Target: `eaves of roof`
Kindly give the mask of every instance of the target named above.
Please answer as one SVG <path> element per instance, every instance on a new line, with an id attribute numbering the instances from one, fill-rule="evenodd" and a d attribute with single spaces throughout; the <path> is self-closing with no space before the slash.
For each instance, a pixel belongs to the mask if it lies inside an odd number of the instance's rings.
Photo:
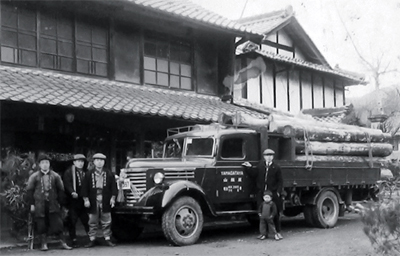
<path id="1" fill-rule="evenodd" d="M 191 22 L 195 23 L 195 24 L 207 26 L 216 29 L 218 29 L 235 34 L 236 36 L 257 38 L 259 40 L 263 39 L 263 35 L 252 30 L 234 21 L 230 20 L 200 6 L 188 0 L 123 0 L 135 5 L 161 14 L 168 15 Z"/>
<path id="2" fill-rule="evenodd" d="M 91 78 L 61 74 L 48 71 L 37 70 L 4 66 L 0 66 L 0 100 L 76 108 L 110 112 L 149 116 L 157 116 L 175 119 L 182 119 L 197 122 L 217 122 L 220 113 L 234 114 L 239 111 L 257 118 L 265 118 L 267 115 L 238 106 L 224 102 L 219 97 L 197 94 L 193 92 L 186 92 L 133 84 L 111 81 L 103 79 Z"/>
<path id="3" fill-rule="evenodd" d="M 353 73 L 348 73 L 341 70 L 332 69 L 323 65 L 316 64 L 299 59 L 285 56 L 277 54 L 263 50 L 253 50 L 255 51 L 248 52 L 238 55 L 238 57 L 242 56 L 256 55 L 261 56 L 264 58 L 283 63 L 294 65 L 299 67 L 308 69 L 324 73 L 333 75 L 338 76 L 349 81 L 350 82 L 355 84 L 352 85 L 360 85 L 360 84 L 364 85 L 366 84 L 364 76 L 355 77 Z"/>
<path id="4" fill-rule="evenodd" d="M 264 35 L 267 35 L 274 32 L 283 25 L 287 23 L 293 16 L 293 10 L 281 10 L 279 11 L 271 12 L 253 16 L 247 17 L 237 20 L 237 22 L 243 26 L 250 28 L 251 30 Z"/>
<path id="5" fill-rule="evenodd" d="M 343 119 L 347 114 L 349 110 L 349 106 L 340 106 L 342 107 L 324 108 L 304 109 L 300 112 L 306 115 L 310 115 L 317 121 L 327 122 L 332 123 L 341 123 Z"/>
<path id="6" fill-rule="evenodd" d="M 329 64 L 325 58 L 303 28 L 299 23 L 295 17 L 292 6 L 288 6 L 286 9 L 269 13 L 267 13 L 238 20 L 238 23 L 254 31 L 266 36 L 279 30 L 284 28 L 288 33 L 292 35 L 294 41 L 296 41 L 297 46 L 300 46 L 302 50 L 310 55 L 311 59 L 318 60 L 321 64 L 329 66 Z"/>

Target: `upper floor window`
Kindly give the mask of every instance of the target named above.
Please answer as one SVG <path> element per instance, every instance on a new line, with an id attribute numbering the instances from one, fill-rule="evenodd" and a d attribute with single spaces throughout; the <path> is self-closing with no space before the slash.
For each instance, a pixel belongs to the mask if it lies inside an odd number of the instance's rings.
<path id="1" fill-rule="evenodd" d="M 177 88 L 187 90 L 193 90 L 192 81 L 192 48 L 190 44 L 182 41 L 174 41 L 166 39 L 158 39 L 147 37 L 145 38 L 144 53 L 144 83 L 165 86 L 171 88 Z"/>
<path id="2" fill-rule="evenodd" d="M 79 19 L 75 20 L 72 16 L 62 15 L 59 13 L 40 11 L 39 19 L 37 15 L 38 11 L 31 9 L 27 9 L 17 6 L 2 4 L 1 9 L 1 27 L 2 31 L 1 46 L 1 61 L 4 62 L 36 67 L 101 76 L 108 76 L 108 32 L 107 25 L 98 21 L 87 20 Z M 38 19 L 40 25 L 37 24 Z"/>
<path id="3" fill-rule="evenodd" d="M 53 69 L 74 72 L 74 26 L 73 19 L 68 17 L 60 17 L 59 15 L 49 14 L 44 14 L 41 16 L 40 33 L 40 67 L 49 69 Z"/>
<path id="4" fill-rule="evenodd" d="M 106 27 L 105 25 L 101 26 L 100 23 L 95 24 L 86 22 L 78 21 L 76 31 L 76 46 L 77 72 L 82 73 L 95 74 L 93 75 L 106 76 L 107 74 L 108 59 L 107 42 L 108 40 Z"/>
<path id="5" fill-rule="evenodd" d="M 1 12 L 1 38 L 1 61 L 12 63 L 29 66 L 36 66 L 37 62 L 37 57 L 36 53 L 37 49 L 36 17 L 36 13 L 13 6 L 6 5 L 2 5 Z"/>

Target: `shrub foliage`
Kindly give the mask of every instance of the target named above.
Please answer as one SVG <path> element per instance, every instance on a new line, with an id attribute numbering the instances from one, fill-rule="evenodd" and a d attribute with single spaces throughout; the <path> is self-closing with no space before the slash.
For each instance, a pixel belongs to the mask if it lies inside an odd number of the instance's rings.
<path id="1" fill-rule="evenodd" d="M 367 206 L 363 207 L 361 213 L 364 226 L 364 232 L 370 240 L 375 250 L 379 253 L 385 255 L 400 255 L 400 182 L 400 178 L 398 177 L 388 180 L 383 181 L 379 184 L 379 188 L 378 200 L 374 202 L 370 202 Z"/>

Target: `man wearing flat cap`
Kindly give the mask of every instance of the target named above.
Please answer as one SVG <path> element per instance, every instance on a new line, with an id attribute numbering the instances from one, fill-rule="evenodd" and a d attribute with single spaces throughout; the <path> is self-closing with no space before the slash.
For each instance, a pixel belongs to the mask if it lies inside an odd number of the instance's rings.
<path id="1" fill-rule="evenodd" d="M 97 153 L 92 156 L 93 160 L 94 168 L 88 171 L 87 175 L 85 177 L 82 188 L 82 192 L 85 207 L 89 209 L 89 230 L 88 234 L 90 241 L 85 247 L 93 247 L 96 243 L 96 236 L 99 220 L 100 219 L 103 235 L 107 245 L 112 247 L 116 245 L 111 240 L 111 221 L 112 223 L 111 214 L 111 210 L 114 206 L 116 197 L 118 192 L 114 174 L 109 170 L 104 167 L 106 159 L 105 155 L 101 153 Z"/>
<path id="2" fill-rule="evenodd" d="M 65 204 L 64 187 L 62 180 L 59 174 L 50 169 L 50 156 L 43 154 L 38 157 L 37 163 L 39 170 L 31 175 L 27 183 L 27 201 L 30 206 L 30 210 L 34 215 L 37 230 L 37 234 L 41 240 L 41 251 L 48 251 L 47 240 L 47 235 L 56 235 L 59 239 L 63 248 L 68 250 L 73 249 L 64 242 L 63 231 L 62 208 Z"/>
<path id="3" fill-rule="evenodd" d="M 84 207 L 84 203 L 81 190 L 84 177 L 85 177 L 86 171 L 84 168 L 86 157 L 82 154 L 75 154 L 73 157 L 73 164 L 65 172 L 63 176 L 64 183 L 66 194 L 67 203 L 68 209 L 67 225 L 69 233 L 70 238 L 73 246 L 77 246 L 76 225 L 79 218 L 85 230 L 87 234 L 89 230 L 89 224 L 88 226 L 89 217 L 87 211 L 88 210 Z"/>
<path id="4" fill-rule="evenodd" d="M 251 177 L 256 178 L 257 192 L 257 202 L 259 206 L 262 202 L 262 199 L 264 191 L 268 190 L 272 192 L 272 201 L 276 204 L 277 208 L 277 213 L 274 218 L 274 222 L 279 239 L 283 239 L 280 233 L 281 229 L 280 220 L 280 216 L 283 209 L 282 197 L 283 181 L 282 174 L 280 166 L 273 161 L 275 153 L 272 149 L 267 149 L 263 151 L 263 158 L 257 166 L 252 167 L 252 165 L 248 162 L 241 164 L 246 167 L 247 172 Z"/>

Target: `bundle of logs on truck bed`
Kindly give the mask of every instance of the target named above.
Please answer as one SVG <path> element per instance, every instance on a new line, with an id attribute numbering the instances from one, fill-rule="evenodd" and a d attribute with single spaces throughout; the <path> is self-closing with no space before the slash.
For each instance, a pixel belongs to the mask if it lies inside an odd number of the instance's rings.
<path id="1" fill-rule="evenodd" d="M 339 123 L 333 123 L 317 121 L 310 116 L 305 116 L 297 117 L 288 115 L 270 114 L 268 119 L 258 119 L 242 113 L 237 113 L 233 115 L 220 114 L 219 124 L 231 124 L 237 126 L 244 126 L 256 129 L 263 127 L 267 127 L 269 132 L 274 133 L 280 133 L 287 137 L 293 137 L 295 141 L 296 160 L 303 161 L 336 161 L 359 162 L 379 162 L 384 161 L 384 158 L 392 153 L 393 147 L 390 141 L 391 135 L 380 130 Z"/>

